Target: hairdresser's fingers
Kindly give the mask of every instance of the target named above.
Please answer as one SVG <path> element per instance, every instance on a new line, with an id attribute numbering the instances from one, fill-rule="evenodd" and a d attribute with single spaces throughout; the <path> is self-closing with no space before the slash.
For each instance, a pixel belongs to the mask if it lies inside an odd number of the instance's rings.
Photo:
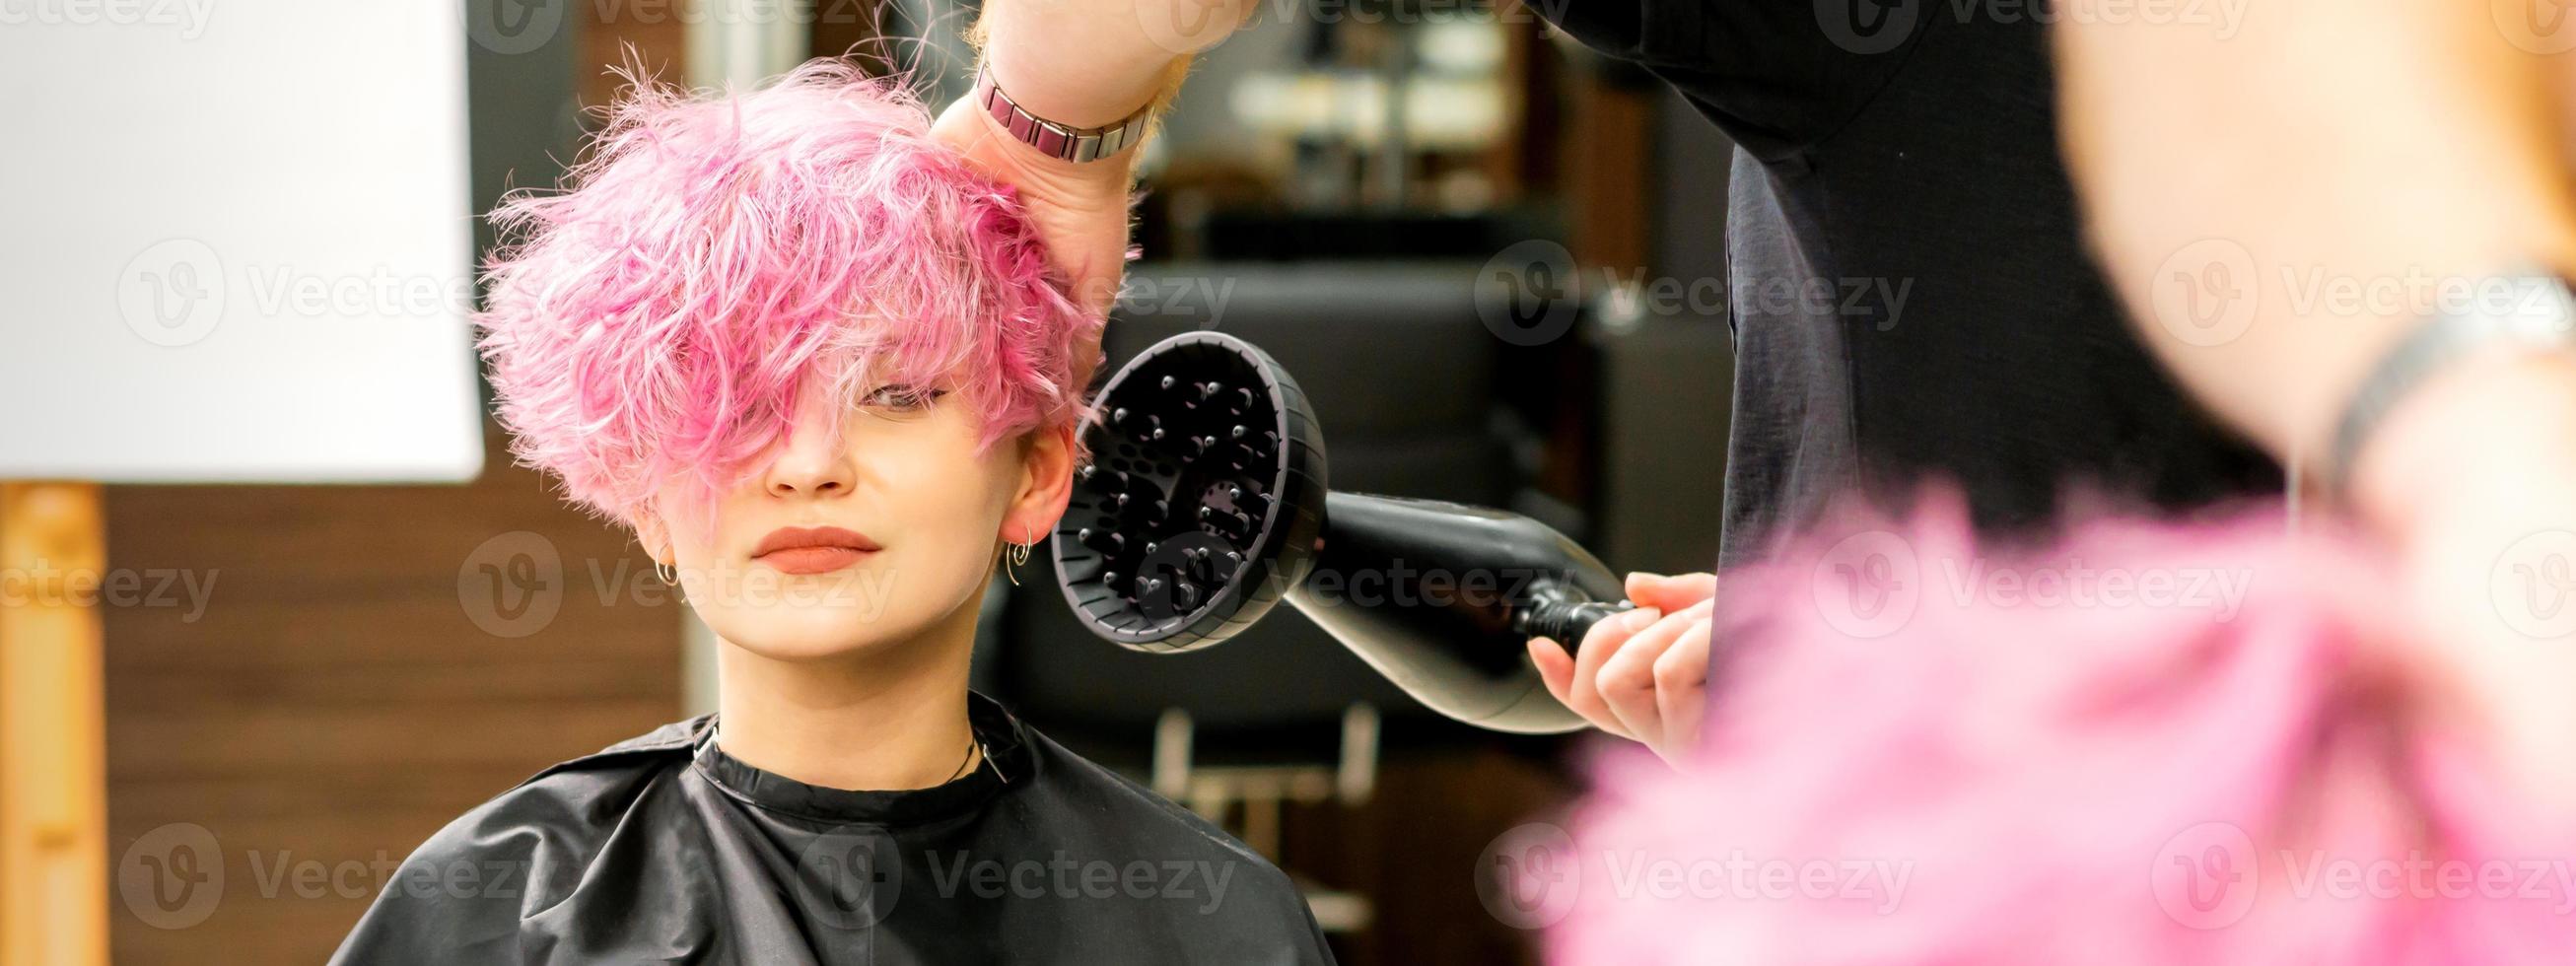
<path id="1" fill-rule="evenodd" d="M 1708 609 L 1706 602 L 1659 618 L 1624 642 L 1615 654 L 1606 659 L 1596 681 L 1603 703 L 1632 737 L 1660 750 L 1666 742 L 1666 725 L 1661 716 L 1656 669 L 1660 658 L 1692 625 L 1706 616 Z"/>
<path id="2" fill-rule="evenodd" d="M 1697 747 L 1705 720 L 1712 625 L 1712 619 L 1704 613 L 1655 661 L 1653 673 L 1658 710 L 1663 729 L 1663 742 L 1654 749 L 1668 761 L 1680 767 L 1682 758 Z"/>
<path id="3" fill-rule="evenodd" d="M 1544 686 L 1560 703 L 1570 705 L 1570 692 L 1574 669 L 1574 659 L 1562 644 L 1550 638 L 1542 636 L 1530 638 L 1528 645 L 1530 656 Z"/>
<path id="4" fill-rule="evenodd" d="M 1641 607 L 1654 607 L 1670 613 L 1712 598 L 1717 580 L 1714 574 L 1705 572 L 1666 576 L 1641 572 L 1628 575 L 1625 584 L 1628 599 Z"/>
<path id="5" fill-rule="evenodd" d="M 1575 656 L 1574 674 L 1565 702 L 1569 708 L 1601 730 L 1623 737 L 1637 739 L 1608 707 L 1598 687 L 1598 675 L 1601 667 L 1638 633 L 1649 627 L 1663 615 L 1653 608 L 1641 608 L 1614 615 L 1598 622 L 1590 629 Z"/>

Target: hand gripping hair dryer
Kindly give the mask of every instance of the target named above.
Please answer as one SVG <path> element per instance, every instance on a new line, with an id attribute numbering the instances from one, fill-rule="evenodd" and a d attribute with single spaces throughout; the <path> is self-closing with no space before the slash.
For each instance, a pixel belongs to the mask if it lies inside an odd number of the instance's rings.
<path id="1" fill-rule="evenodd" d="M 1618 576 L 1562 534 L 1522 515 L 1454 503 L 1330 491 L 1321 432 L 1301 388 L 1269 355 L 1237 337 L 1197 331 L 1161 341 L 1125 365 L 1103 387 L 1084 435 L 1093 461 L 1077 473 L 1069 508 L 1051 542 L 1062 589 L 1076 614 L 1097 635 L 1137 651 L 1182 652 L 1215 645 L 1248 628 L 1284 598 L 1407 693 L 1452 719 L 1498 731 L 1550 734 L 1585 725 L 1548 693 L 1526 654 L 1527 639 L 1542 634 L 1573 647 L 1596 621 L 1627 608 Z"/>

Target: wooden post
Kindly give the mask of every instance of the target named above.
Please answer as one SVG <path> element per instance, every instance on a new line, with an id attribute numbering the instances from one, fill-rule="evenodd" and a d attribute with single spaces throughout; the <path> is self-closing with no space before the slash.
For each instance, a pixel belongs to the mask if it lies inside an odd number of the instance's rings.
<path id="1" fill-rule="evenodd" d="M 0 483 L 0 966 L 104 966 L 107 962 L 107 881 L 102 622 L 95 604 L 106 561 L 101 487 L 84 482 Z"/>

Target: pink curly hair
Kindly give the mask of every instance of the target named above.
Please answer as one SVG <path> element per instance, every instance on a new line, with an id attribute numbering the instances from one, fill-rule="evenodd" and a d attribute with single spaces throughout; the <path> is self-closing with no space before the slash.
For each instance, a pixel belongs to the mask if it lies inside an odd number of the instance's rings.
<path id="1" fill-rule="evenodd" d="M 1076 306 L 1048 269 L 1044 250 L 1015 196 L 929 137 L 929 113 L 910 91 L 838 61 L 816 60 L 755 91 L 698 99 L 643 77 L 623 92 L 587 158 L 571 168 L 561 193 L 512 192 L 490 215 L 505 242 L 485 263 L 488 299 L 474 321 L 515 457 L 560 477 L 566 498 L 593 513 L 649 527 L 660 487 L 685 482 L 707 503 L 749 476 L 763 454 L 784 440 L 806 392 L 852 402 L 878 385 L 959 382 L 955 395 L 980 416 L 979 454 L 1006 437 L 1074 423 L 1083 409 L 1079 345 L 1096 344 L 1101 318 Z M 835 405 L 830 431 L 837 440 L 848 405 Z"/>

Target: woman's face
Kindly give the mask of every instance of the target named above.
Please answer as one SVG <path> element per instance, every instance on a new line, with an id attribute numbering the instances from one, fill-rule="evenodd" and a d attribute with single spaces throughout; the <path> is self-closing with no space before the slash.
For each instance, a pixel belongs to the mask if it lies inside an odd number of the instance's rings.
<path id="1" fill-rule="evenodd" d="M 658 560 L 675 565 L 686 600 L 721 639 L 773 660 L 804 660 L 870 652 L 919 637 L 979 600 L 1001 544 L 1033 542 L 1051 531 L 1070 497 L 1071 428 L 1048 429 L 1001 441 L 980 457 L 975 452 L 980 417 L 955 394 L 942 389 L 887 386 L 856 402 L 837 447 L 830 442 L 821 395 L 800 410 L 793 433 L 764 457 L 768 463 L 711 507 L 717 518 L 711 530 L 685 512 L 664 514 L 644 539 Z M 678 488 L 665 488 L 659 506 L 688 506 Z"/>

